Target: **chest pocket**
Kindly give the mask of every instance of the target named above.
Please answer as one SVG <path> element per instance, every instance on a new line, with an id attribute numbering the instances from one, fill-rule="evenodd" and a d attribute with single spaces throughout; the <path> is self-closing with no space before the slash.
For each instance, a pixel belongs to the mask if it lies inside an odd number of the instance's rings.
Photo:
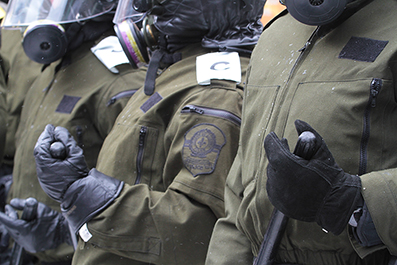
<path id="1" fill-rule="evenodd" d="M 156 129 L 143 125 L 139 126 L 139 125 L 134 128 L 137 138 L 133 144 L 137 144 L 136 151 L 135 163 L 136 171 L 136 175 L 134 184 L 138 184 L 143 183 L 149 185 L 151 184 L 151 177 L 154 169 L 153 166 L 155 151 L 157 142 L 158 132 Z M 156 166 L 159 167 L 165 163 L 157 163 L 160 161 L 157 161 Z"/>
<path id="2" fill-rule="evenodd" d="M 159 157 L 156 148 L 158 141 L 158 137 L 159 133 L 157 129 L 146 125 L 138 125 L 130 126 L 118 123 L 114 126 L 117 126 L 107 138 L 103 147 L 106 151 L 106 157 L 100 157 L 100 161 L 98 161 L 98 167 L 108 174 L 126 182 L 127 184 L 132 185 L 143 183 L 152 186 L 152 177 L 155 173 L 157 175 L 162 170 L 164 163 L 157 158 L 154 164 L 155 157 Z"/>

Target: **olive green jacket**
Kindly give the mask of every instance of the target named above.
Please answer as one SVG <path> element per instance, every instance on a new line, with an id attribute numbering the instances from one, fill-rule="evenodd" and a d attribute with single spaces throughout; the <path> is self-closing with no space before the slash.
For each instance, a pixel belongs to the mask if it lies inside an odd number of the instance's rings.
<path id="1" fill-rule="evenodd" d="M 99 155 L 97 169 L 110 176 L 123 180 L 126 184 L 120 194 L 110 206 L 87 224 L 88 230 L 93 237 L 85 244 L 81 239 L 73 260 L 74 264 L 203 264 L 213 227 L 217 218 L 224 216 L 224 206 L 223 197 L 225 180 L 237 150 L 242 102 L 242 84 L 237 86 L 235 82 L 226 80 L 212 80 L 211 85 L 198 85 L 196 78 L 196 56 L 210 52 L 197 45 L 192 45 L 182 49 L 182 60 L 165 69 L 161 75 L 157 77 L 155 92 L 152 96 L 148 96 L 140 89 L 119 116 L 113 129 L 106 139 Z M 249 59 L 240 55 L 242 74 L 244 79 Z"/>
<path id="2" fill-rule="evenodd" d="M 266 192 L 266 170 L 268 163 L 263 146 L 265 136 L 273 130 L 280 138 L 284 137 L 290 142 L 290 149 L 294 148 L 297 138 L 294 121 L 300 119 L 309 123 L 324 139 L 340 167 L 350 174 L 360 174 L 363 186 L 362 191 L 379 235 L 384 244 L 373 248 L 361 248 L 354 239 L 350 238 L 348 228 L 339 236 L 324 232 L 316 223 L 301 222 L 290 219 L 277 255 L 277 262 L 311 265 L 385 264 L 388 255 L 385 247 L 393 254 L 397 255 L 397 203 L 395 199 L 397 192 L 397 137 L 397 87 L 396 83 L 397 71 L 397 37 L 395 33 L 397 9 L 397 0 L 374 0 L 334 29 L 328 32 L 322 27 L 307 26 L 296 21 L 288 14 L 281 15 L 263 33 L 252 55 L 244 98 L 242 124 L 238 154 L 227 179 L 225 197 L 227 216 L 217 222 L 208 253 L 207 264 L 252 264 L 253 258 L 257 255 L 273 209 Z"/>
<path id="3" fill-rule="evenodd" d="M 29 88 L 33 82 L 40 73 L 43 66 L 29 59 L 24 52 L 22 44 L 22 34 L 20 30 L 1 29 L 1 44 L 0 54 L 7 63 L 6 81 L 7 99 L 7 133 L 4 158 L 3 164 L 4 163 L 12 168 L 15 151 L 15 136 L 20 119 L 23 102 Z"/>
<path id="4" fill-rule="evenodd" d="M 33 150 L 38 138 L 48 123 L 57 126 L 61 126 L 69 130 L 79 145 L 83 148 L 87 164 L 91 168 L 95 166 L 98 154 L 105 138 L 110 131 L 117 116 L 137 89 L 143 84 L 146 70 L 133 70 L 129 64 L 118 65 L 119 74 L 112 73 L 100 62 L 90 49 L 96 42 L 89 41 L 85 43 L 72 53 L 71 64 L 62 67 L 56 72 L 56 67 L 47 67 L 36 79 L 26 94 L 21 115 L 21 119 L 16 136 L 16 149 L 13 173 L 13 182 L 8 198 L 23 198 L 32 197 L 59 211 L 59 204 L 47 196 L 41 188 L 36 175 L 36 167 Z M 58 255 L 55 250 L 42 259 L 50 261 Z"/>
<path id="5" fill-rule="evenodd" d="M 6 103 L 6 88 L 5 90 L 6 82 L 6 69 L 7 65 L 3 59 L 0 54 L 0 165 L 2 160 L 5 148 L 6 135 L 7 129 L 7 115 L 6 108 L 7 110 Z"/>

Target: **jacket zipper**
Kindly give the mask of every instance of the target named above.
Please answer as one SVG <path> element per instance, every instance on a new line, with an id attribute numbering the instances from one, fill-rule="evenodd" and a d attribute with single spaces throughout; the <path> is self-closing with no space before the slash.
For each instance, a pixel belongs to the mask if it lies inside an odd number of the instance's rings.
<path id="1" fill-rule="evenodd" d="M 145 141 L 147 133 L 147 128 L 146 126 L 142 126 L 139 133 L 139 145 L 138 149 L 136 165 L 137 171 L 137 177 L 135 183 L 135 184 L 139 184 L 141 180 L 142 170 L 143 157 L 145 144 Z"/>
<path id="2" fill-rule="evenodd" d="M 311 34 L 310 36 L 305 43 L 302 48 L 301 48 L 296 52 L 299 52 L 299 55 L 291 69 L 288 76 L 286 83 L 282 86 L 279 95 L 276 97 L 278 97 L 275 101 L 281 102 L 277 104 L 281 104 L 283 103 L 280 103 L 285 101 L 287 95 L 287 91 L 289 91 L 288 87 L 290 86 L 290 83 L 299 68 L 303 62 L 318 39 L 318 33 L 321 27 L 322 26 L 318 26 Z M 280 113 L 280 109 L 278 108 L 273 108 L 271 115 L 273 115 L 277 117 Z M 284 125 L 280 125 L 280 127 L 285 127 L 286 125 L 286 119 L 282 121 Z"/>
<path id="3" fill-rule="evenodd" d="M 370 85 L 370 94 L 368 103 L 364 112 L 363 123 L 363 130 L 360 147 L 360 154 L 359 171 L 359 175 L 366 173 L 367 161 L 368 144 L 370 135 L 370 116 L 372 108 L 376 107 L 376 103 L 377 97 L 382 87 L 382 80 L 378 78 L 374 78 Z"/>
<path id="4" fill-rule="evenodd" d="M 321 27 L 319 26 L 314 30 L 309 38 L 302 48 L 301 48 L 297 51 L 300 52 L 300 53 L 295 63 L 290 72 L 287 82 L 286 87 L 289 83 L 296 70 L 300 64 L 303 60 L 302 60 L 305 54 L 306 55 L 310 47 L 311 50 L 312 44 L 316 42 L 318 38 L 318 32 L 319 32 Z"/>
<path id="5" fill-rule="evenodd" d="M 133 89 L 135 90 L 128 90 L 120 92 L 112 97 L 106 104 L 106 106 L 108 106 L 112 105 L 119 99 L 126 97 L 131 97 L 136 93 L 137 89 Z"/>
<path id="6" fill-rule="evenodd" d="M 204 107 L 200 107 L 193 105 L 187 105 L 182 108 L 181 113 L 196 113 L 201 115 L 205 115 L 223 118 L 228 120 L 239 126 L 241 125 L 241 118 L 237 116 L 236 115 L 224 110 L 210 108 Z"/>
<path id="7" fill-rule="evenodd" d="M 83 143 L 83 130 L 81 126 L 76 126 L 76 131 L 77 143 L 79 147 L 83 148 L 84 144 Z"/>

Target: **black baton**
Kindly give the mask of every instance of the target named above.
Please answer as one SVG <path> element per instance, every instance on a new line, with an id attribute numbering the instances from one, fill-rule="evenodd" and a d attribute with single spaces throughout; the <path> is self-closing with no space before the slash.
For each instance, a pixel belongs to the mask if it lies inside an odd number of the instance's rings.
<path id="1" fill-rule="evenodd" d="M 275 208 L 274 208 L 262 243 L 257 257 L 254 261 L 253 265 L 271 265 L 274 263 L 278 247 L 280 243 L 282 237 L 284 233 L 288 222 L 288 218 L 281 212 Z M 306 131 L 301 133 L 298 139 L 297 143 L 295 147 L 294 154 L 308 160 L 314 155 L 315 149 L 315 136 L 312 132 Z"/>

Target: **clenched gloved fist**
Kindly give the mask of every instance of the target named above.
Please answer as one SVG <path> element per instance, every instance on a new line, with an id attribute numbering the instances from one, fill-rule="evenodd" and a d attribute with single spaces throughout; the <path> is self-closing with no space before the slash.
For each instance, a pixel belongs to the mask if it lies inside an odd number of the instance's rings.
<path id="1" fill-rule="evenodd" d="M 61 210 L 74 233 L 78 232 L 82 225 L 90 220 L 102 210 L 106 208 L 119 194 L 123 188 L 124 182 L 108 176 L 94 169 L 89 172 L 82 151 L 73 138 L 65 128 L 59 127 L 54 128 L 54 125 L 47 125 L 37 142 L 34 151 L 36 162 L 37 175 L 42 188 L 53 199 L 61 203 Z"/>
<path id="2" fill-rule="evenodd" d="M 5 205 L 5 213 L 0 212 L 0 221 L 15 241 L 29 252 L 34 253 L 56 248 L 62 243 L 72 244 L 71 236 L 69 231 L 68 224 L 64 217 L 61 214 L 33 198 L 23 199 L 14 198 L 10 201 L 10 205 Z M 20 210 L 24 210 L 29 207 L 31 209 L 27 209 L 30 213 L 29 220 L 18 219 L 18 215 L 15 209 Z M 28 200 L 29 206 L 26 206 Z"/>
<path id="3" fill-rule="evenodd" d="M 299 134 L 305 131 L 311 131 L 315 136 L 313 157 L 305 159 L 291 153 L 286 139 L 279 139 L 274 132 L 266 136 L 264 145 L 269 162 L 267 169 L 267 182 L 266 187 L 269 198 L 272 204 L 279 210 L 287 216 L 302 221 L 312 222 L 316 221 L 320 226 L 336 235 L 340 234 L 346 226 L 354 210 L 363 205 L 363 199 L 361 195 L 361 181 L 359 177 L 345 173 L 336 163 L 326 144 L 320 135 L 309 124 L 296 119 L 295 126 Z"/>
<path id="4" fill-rule="evenodd" d="M 68 130 L 62 127 L 55 127 L 49 123 L 41 134 L 34 148 L 34 154 L 36 162 L 36 168 L 39 181 L 42 188 L 51 198 L 59 202 L 61 202 L 67 188 L 77 179 L 87 176 L 88 172 L 89 171 L 83 154 L 83 150 L 79 147 L 74 139 L 68 131 Z M 64 147 L 53 152 L 54 143 Z"/>

